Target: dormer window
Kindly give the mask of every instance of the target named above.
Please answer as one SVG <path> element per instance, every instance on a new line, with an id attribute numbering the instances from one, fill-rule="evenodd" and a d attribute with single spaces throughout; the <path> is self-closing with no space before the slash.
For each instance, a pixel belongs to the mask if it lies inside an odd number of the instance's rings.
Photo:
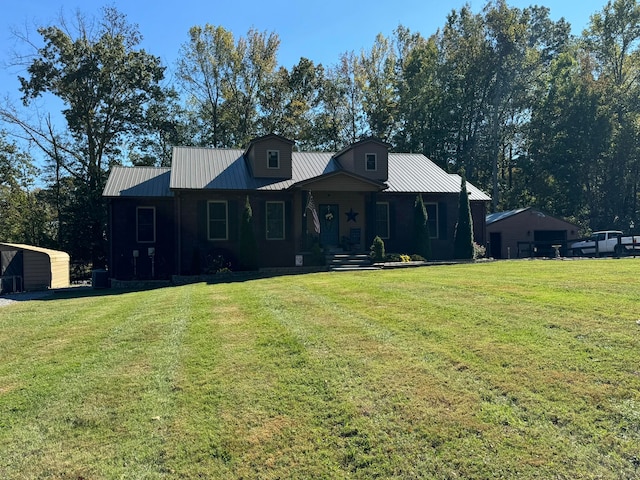
<path id="1" fill-rule="evenodd" d="M 377 169 L 377 155 L 374 153 L 367 153 L 365 158 L 366 162 L 365 167 L 366 171 L 376 171 Z"/>
<path id="2" fill-rule="evenodd" d="M 270 169 L 279 169 L 280 167 L 280 157 L 279 153 L 281 153 L 277 150 L 268 150 L 267 153 L 267 167 Z"/>

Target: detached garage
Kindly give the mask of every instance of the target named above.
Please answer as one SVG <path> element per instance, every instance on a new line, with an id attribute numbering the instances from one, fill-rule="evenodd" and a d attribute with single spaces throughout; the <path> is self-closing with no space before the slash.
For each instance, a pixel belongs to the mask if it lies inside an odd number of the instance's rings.
<path id="1" fill-rule="evenodd" d="M 70 258 L 67 253 L 59 251 L 21 244 L 0 243 L 0 293 L 7 293 L 17 291 L 43 290 L 53 288 L 62 288 L 70 285 Z"/>
<path id="2" fill-rule="evenodd" d="M 579 227 L 569 222 L 546 214 L 530 207 L 489 214 L 486 218 L 486 227 L 489 241 L 487 252 L 491 257 L 498 259 L 536 257 L 551 257 L 555 255 L 554 245 L 560 245 L 559 254 L 565 255 L 567 242 L 579 238 Z"/>

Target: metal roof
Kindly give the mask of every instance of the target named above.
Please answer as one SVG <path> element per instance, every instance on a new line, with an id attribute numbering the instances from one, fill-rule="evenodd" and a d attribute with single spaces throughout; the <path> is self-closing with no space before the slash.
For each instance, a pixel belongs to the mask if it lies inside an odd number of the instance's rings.
<path id="1" fill-rule="evenodd" d="M 175 147 L 173 153 L 170 189 L 212 189 L 235 190 L 281 190 L 286 189 L 298 182 L 319 176 L 339 169 L 331 153 L 313 152 L 292 152 L 292 179 L 253 178 L 243 155 L 244 150 L 234 149 L 219 149 L 188 147 Z"/>
<path id="2" fill-rule="evenodd" d="M 461 177 L 456 174 L 449 174 L 425 156 L 421 154 L 399 153 L 389 153 L 388 186 L 387 192 L 421 193 L 460 193 Z M 490 200 L 489 196 L 467 181 L 467 189 L 470 200 Z"/>
<path id="3" fill-rule="evenodd" d="M 496 222 L 513 216 L 523 212 L 531 208 L 530 206 L 525 208 L 521 208 L 502 212 L 497 212 L 486 215 L 486 224 L 488 225 Z"/>
<path id="4" fill-rule="evenodd" d="M 35 252 L 45 254 L 52 259 L 65 260 L 69 260 L 70 257 L 68 253 L 62 251 L 39 247 L 31 245 L 23 244 L 18 244 L 1 242 L 0 245 L 0 251 L 6 251 L 23 250 Z"/>
<path id="5" fill-rule="evenodd" d="M 171 168 L 143 167 L 130 167 L 114 166 L 111 171 L 110 175 L 103 191 L 103 196 L 108 197 L 165 197 L 174 196 L 169 187 L 169 182 L 171 175 Z"/>
<path id="6" fill-rule="evenodd" d="M 302 182 L 333 173 L 344 172 L 333 152 L 292 152 L 292 179 L 254 178 L 251 174 L 242 149 L 219 149 L 195 147 L 173 147 L 172 168 L 130 167 L 114 167 L 103 194 L 107 197 L 124 196 L 170 196 L 172 190 L 284 190 Z M 422 154 L 389 153 L 388 181 L 380 184 L 387 192 L 402 193 L 459 193 L 461 180 L 460 176 L 446 172 Z M 490 200 L 489 196 L 471 184 L 467 183 L 470 200 Z"/>

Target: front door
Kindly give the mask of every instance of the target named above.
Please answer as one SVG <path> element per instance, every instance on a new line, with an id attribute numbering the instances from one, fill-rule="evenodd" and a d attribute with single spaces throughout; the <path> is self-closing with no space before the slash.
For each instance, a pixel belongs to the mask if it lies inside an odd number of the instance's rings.
<path id="1" fill-rule="evenodd" d="M 339 223 L 339 208 L 338 204 L 320 204 L 318 213 L 321 225 L 320 234 L 320 241 L 323 246 L 336 246 L 340 243 L 339 230 L 340 232 Z"/>

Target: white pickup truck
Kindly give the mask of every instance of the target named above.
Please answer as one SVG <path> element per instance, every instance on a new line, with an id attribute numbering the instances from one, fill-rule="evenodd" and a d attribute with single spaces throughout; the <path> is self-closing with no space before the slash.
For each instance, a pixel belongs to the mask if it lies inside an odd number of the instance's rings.
<path id="1" fill-rule="evenodd" d="M 623 236 L 622 231 L 607 230 L 609 231 L 597 231 L 592 234 L 590 238 L 570 244 L 569 251 L 575 256 L 586 256 L 600 254 L 611 254 L 620 255 L 633 252 L 640 253 L 640 236 Z"/>

